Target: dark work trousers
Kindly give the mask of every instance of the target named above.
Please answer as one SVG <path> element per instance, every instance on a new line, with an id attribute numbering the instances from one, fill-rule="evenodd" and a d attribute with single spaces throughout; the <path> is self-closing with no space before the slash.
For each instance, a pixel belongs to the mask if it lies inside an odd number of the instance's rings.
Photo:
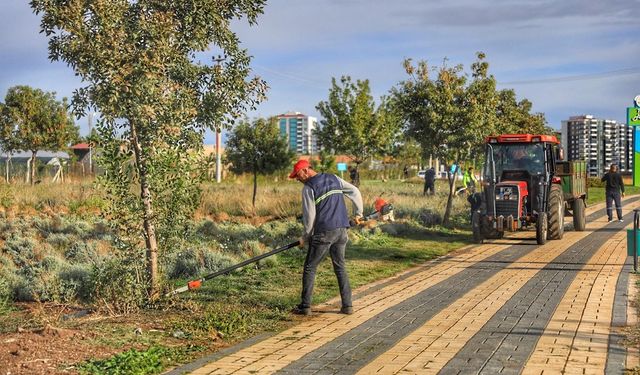
<path id="1" fill-rule="evenodd" d="M 618 220 L 622 220 L 622 212 L 621 199 L 621 195 L 619 190 L 606 190 L 606 208 L 608 219 L 611 221 L 613 217 L 613 210 L 612 203 L 615 202 Z"/>
<path id="2" fill-rule="evenodd" d="M 312 295 L 317 267 L 327 254 L 331 256 L 334 271 L 337 277 L 343 307 L 352 307 L 352 295 L 345 262 L 345 249 L 348 239 L 346 227 L 337 229 L 315 234 L 311 237 L 310 246 L 305 260 L 303 272 L 303 285 L 301 299 L 301 307 L 307 308 L 311 306 Z"/>
<path id="3" fill-rule="evenodd" d="M 423 193 L 423 195 L 434 195 L 435 193 L 435 185 L 433 181 L 425 181 Z"/>

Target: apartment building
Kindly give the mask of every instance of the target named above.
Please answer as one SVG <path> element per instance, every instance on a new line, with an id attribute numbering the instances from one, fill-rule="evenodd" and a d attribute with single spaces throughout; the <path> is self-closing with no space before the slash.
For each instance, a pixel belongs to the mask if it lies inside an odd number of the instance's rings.
<path id="1" fill-rule="evenodd" d="M 590 176 L 602 176 L 612 163 L 619 164 L 621 172 L 631 172 L 633 159 L 633 128 L 623 123 L 619 123 L 614 120 L 598 119 L 591 115 L 571 116 L 568 120 L 562 121 L 561 134 L 561 140 L 565 153 L 565 160 L 586 160 Z"/>
<path id="2" fill-rule="evenodd" d="M 317 137 L 315 133 L 318 123 L 316 117 L 307 116 L 299 112 L 288 112 L 277 116 L 281 134 L 285 136 L 288 140 L 290 149 L 299 154 L 315 154 L 319 152 Z"/>

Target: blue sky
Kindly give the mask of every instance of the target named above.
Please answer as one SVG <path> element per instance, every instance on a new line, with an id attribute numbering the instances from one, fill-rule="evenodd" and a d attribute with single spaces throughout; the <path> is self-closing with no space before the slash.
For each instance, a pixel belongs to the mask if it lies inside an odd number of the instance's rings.
<path id="1" fill-rule="evenodd" d="M 577 114 L 590 114 L 603 118 L 625 121 L 625 109 L 640 92 L 640 0 L 577 1 L 573 0 L 542 1 L 400 0 L 273 0 L 268 3 L 256 26 L 250 27 L 244 22 L 234 22 L 233 27 L 253 58 L 252 67 L 270 86 L 268 97 L 250 116 L 269 116 L 291 110 L 317 116 L 316 104 L 327 97 L 331 77 L 349 75 L 356 79 L 369 79 L 376 99 L 406 77 L 401 66 L 403 59 L 425 60 L 432 65 L 440 65 L 446 57 L 450 64 L 462 63 L 467 71 L 477 51 L 483 51 L 501 88 L 513 88 L 519 97 L 532 100 L 535 112 L 543 112 L 551 126 L 559 128 L 561 120 Z M 32 13 L 27 1 L 0 0 L 0 101 L 10 86 L 24 84 L 58 93 L 59 98 L 70 95 L 81 83 L 64 63 L 48 61 L 47 40 L 39 31 L 39 18 Z M 79 120 L 82 135 L 89 131 L 85 120 Z M 206 142 L 214 142 L 210 134 Z"/>

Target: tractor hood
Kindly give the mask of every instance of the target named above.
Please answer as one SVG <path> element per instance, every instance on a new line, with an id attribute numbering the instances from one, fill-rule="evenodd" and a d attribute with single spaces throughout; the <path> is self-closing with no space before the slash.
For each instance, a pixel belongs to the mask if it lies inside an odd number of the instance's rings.
<path id="1" fill-rule="evenodd" d="M 523 196 L 528 196 L 528 190 L 526 181 L 511 180 L 503 181 L 496 184 L 496 194 L 507 195 L 511 195 L 511 194 Z M 510 190 L 516 187 L 517 191 Z"/>

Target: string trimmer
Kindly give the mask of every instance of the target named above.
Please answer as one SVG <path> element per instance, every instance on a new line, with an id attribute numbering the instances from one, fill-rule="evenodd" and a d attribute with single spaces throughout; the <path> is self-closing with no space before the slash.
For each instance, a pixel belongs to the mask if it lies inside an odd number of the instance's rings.
<path id="1" fill-rule="evenodd" d="M 224 274 L 228 273 L 234 270 L 268 257 L 300 245 L 300 241 L 299 240 L 289 244 L 252 258 L 246 260 L 235 265 L 233 265 L 195 280 L 189 282 L 184 286 L 165 294 L 165 297 L 169 297 L 180 293 L 199 288 L 203 282 Z"/>
<path id="2" fill-rule="evenodd" d="M 366 222 L 373 219 L 382 219 L 386 215 L 392 214 L 394 208 L 392 204 L 387 202 L 380 197 L 376 199 L 374 204 L 375 210 L 361 218 L 360 223 L 364 224 Z M 350 222 L 351 226 L 355 226 L 356 224 L 352 219 Z"/>

